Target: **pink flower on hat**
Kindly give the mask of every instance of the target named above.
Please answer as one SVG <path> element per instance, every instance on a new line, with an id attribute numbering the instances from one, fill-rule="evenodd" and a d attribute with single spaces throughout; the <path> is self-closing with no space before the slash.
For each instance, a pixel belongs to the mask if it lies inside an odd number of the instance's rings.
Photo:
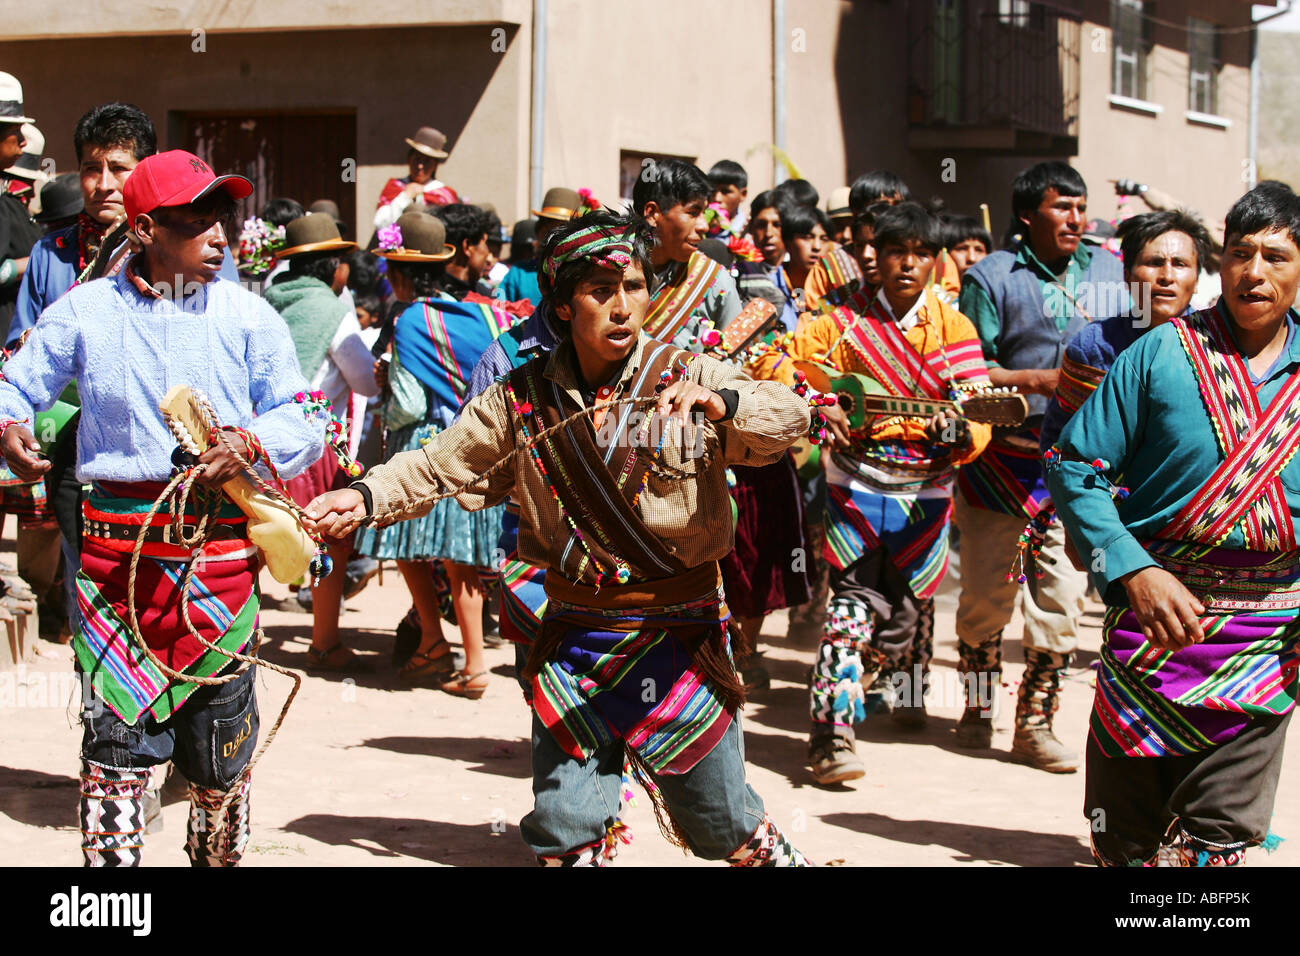
<path id="1" fill-rule="evenodd" d="M 395 224 L 383 227 L 378 230 L 378 247 L 385 251 L 393 251 L 403 248 L 403 237 L 399 226 Z"/>

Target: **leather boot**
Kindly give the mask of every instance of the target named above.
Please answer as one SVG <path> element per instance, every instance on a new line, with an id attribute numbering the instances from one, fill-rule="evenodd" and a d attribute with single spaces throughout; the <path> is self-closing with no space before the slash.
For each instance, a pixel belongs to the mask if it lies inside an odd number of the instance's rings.
<path id="1" fill-rule="evenodd" d="M 1015 732 L 1012 747 L 1012 754 L 1039 769 L 1054 773 L 1070 773 L 1078 770 L 1080 757 L 1057 738 L 1052 727 L 1053 716 L 1059 706 L 1060 680 L 1070 660 L 1070 655 L 1025 648 L 1026 667 L 1019 691 L 1015 719 Z"/>

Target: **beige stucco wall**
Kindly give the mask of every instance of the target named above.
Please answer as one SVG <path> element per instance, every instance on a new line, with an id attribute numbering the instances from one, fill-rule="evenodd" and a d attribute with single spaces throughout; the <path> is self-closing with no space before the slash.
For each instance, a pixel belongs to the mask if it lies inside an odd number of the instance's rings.
<path id="1" fill-rule="evenodd" d="M 494 52 L 492 26 L 478 26 L 243 34 L 207 34 L 205 52 L 194 53 L 189 35 L 0 42 L 0 63 L 23 80 L 28 112 L 47 135 L 47 153 L 61 170 L 75 168 L 71 135 L 77 118 L 93 104 L 119 99 L 135 103 L 151 115 L 159 132 L 160 148 L 170 148 L 169 111 L 354 109 L 356 113 L 358 237 L 369 238 L 374 204 L 386 177 L 405 171 L 406 138 L 422 125 L 435 125 L 448 135 L 452 154 L 438 175 L 474 199 L 490 199 L 506 207 L 522 207 L 526 201 L 529 108 L 528 77 L 530 25 L 506 27 L 504 52 Z M 302 162 L 327 163 L 342 174 L 343 155 L 300 157 Z M 394 56 L 395 49 L 413 52 L 407 57 Z"/>
<path id="2" fill-rule="evenodd" d="M 1300 104 L 1295 95 L 1300 83 L 1300 33 L 1284 32 L 1262 32 L 1260 41 L 1261 83 L 1260 89 L 1259 172 L 1261 178 L 1276 178 L 1300 187 L 1300 153 L 1296 141 L 1296 131 L 1300 122 Z"/>
<path id="3" fill-rule="evenodd" d="M 1109 13 L 1105 0 L 1091 0 L 1085 7 L 1085 24 L 1082 32 L 1080 145 L 1077 166 L 1089 184 L 1090 215 L 1112 218 L 1117 208 L 1112 184 L 1107 179 L 1130 178 L 1157 186 L 1203 214 L 1208 223 L 1221 222 L 1230 205 L 1245 191 L 1244 162 L 1248 157 L 1249 35 L 1245 32 L 1222 36 L 1219 115 L 1232 123 L 1227 130 L 1193 123 L 1186 118 L 1188 99 L 1187 32 L 1158 23 L 1154 25 L 1155 48 L 1151 58 L 1147 100 L 1164 107 L 1159 115 L 1151 116 L 1112 106 L 1108 101 L 1111 78 Z M 1187 0 L 1181 4 L 1161 3 L 1157 11 L 1161 19 L 1184 24 L 1187 16 L 1195 16 L 1225 26 L 1240 26 L 1250 23 L 1250 4 L 1205 0 Z M 1144 212 L 1146 207 L 1136 199 L 1132 207 Z"/>
<path id="4" fill-rule="evenodd" d="M 300 32 L 308 8 L 291 0 L 213 0 L 165 10 L 122 0 L 106 0 L 85 9 L 52 8 L 39 17 L 8 17 L 9 33 L 47 39 L 0 41 L 0 67 L 19 76 L 59 167 L 71 165 L 71 124 L 90 104 L 117 97 L 134 101 L 153 114 L 165 139 L 168 111 L 355 108 L 357 118 L 359 235 L 369 236 L 369 212 L 384 179 L 403 170 L 403 137 L 424 123 L 447 131 L 454 148 L 439 176 L 473 199 L 494 201 L 507 222 L 526 214 L 529 189 L 532 49 L 532 0 L 367 0 L 365 4 L 328 2 L 311 8 L 312 31 Z M 772 184 L 773 163 L 762 146 L 773 141 L 771 3 L 766 0 L 659 0 L 654 4 L 584 0 L 549 0 L 544 185 L 588 186 L 607 203 L 617 199 L 620 149 L 694 156 L 704 169 L 720 158 L 738 159 L 749 171 L 751 196 Z M 907 133 L 907 53 L 902 0 L 786 0 L 787 149 L 823 194 L 871 167 L 890 167 L 906 177 L 918 199 L 942 198 L 952 210 L 974 213 L 988 201 L 997 234 L 1009 215 L 1009 182 L 1017 170 L 1043 157 L 999 155 L 977 150 L 910 150 Z M 1150 98 L 1165 108 L 1157 118 L 1117 109 L 1106 102 L 1110 89 L 1109 18 L 1107 0 L 1083 0 L 1079 166 L 1091 186 L 1091 211 L 1109 218 L 1116 210 L 1109 178 L 1127 176 L 1155 184 L 1217 219 L 1242 190 L 1242 162 L 1247 154 L 1248 34 L 1225 37 L 1219 111 L 1232 123 L 1226 131 L 1187 122 L 1186 32 L 1157 25 Z M 1157 13 L 1179 24 L 1190 13 L 1230 26 L 1249 22 L 1249 3 L 1218 0 L 1164 0 Z M 192 53 L 191 29 L 206 29 L 207 53 Z M 79 38 L 94 31 L 166 34 Z M 944 181 L 945 160 L 953 160 L 956 180 Z M 0 0 L 0 12 L 18 12 L 16 0 Z"/>

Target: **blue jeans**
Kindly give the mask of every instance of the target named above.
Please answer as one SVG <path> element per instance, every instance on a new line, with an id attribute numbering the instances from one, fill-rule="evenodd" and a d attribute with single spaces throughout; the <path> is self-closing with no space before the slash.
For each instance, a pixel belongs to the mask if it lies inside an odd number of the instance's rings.
<path id="1" fill-rule="evenodd" d="M 254 688 L 254 668 L 250 667 L 242 676 L 227 684 L 200 687 L 165 721 L 159 721 L 147 710 L 133 726 L 127 724 L 97 699 L 83 716 L 82 759 L 107 768 L 142 770 L 172 760 L 189 781 L 201 787 L 221 791 L 228 790 L 241 775 L 254 753 L 259 729 L 259 719 Z"/>
<path id="2" fill-rule="evenodd" d="M 534 808 L 521 822 L 521 836 L 537 856 L 558 856 L 602 838 L 618 817 L 624 745 L 620 739 L 602 747 L 585 761 L 575 760 L 562 750 L 534 712 L 532 722 L 532 753 Z M 746 783 L 742 731 L 738 713 L 724 736 L 710 752 L 685 774 L 657 774 L 655 778 L 671 815 L 685 835 L 690 851 L 702 859 L 724 859 L 748 840 L 763 821 L 766 812 L 760 796 Z"/>

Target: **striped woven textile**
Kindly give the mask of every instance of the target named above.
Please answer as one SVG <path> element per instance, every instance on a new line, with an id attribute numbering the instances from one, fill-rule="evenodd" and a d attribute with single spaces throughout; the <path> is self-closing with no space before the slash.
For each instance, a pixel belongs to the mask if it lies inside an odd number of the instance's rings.
<path id="1" fill-rule="evenodd" d="M 1096 368 L 1074 360 L 1067 354 L 1063 359 L 1057 388 L 1054 399 L 1067 414 L 1073 415 L 1097 388 L 1106 374 L 1105 370 Z"/>
<path id="2" fill-rule="evenodd" d="M 502 613 L 500 625 L 502 636 L 517 643 L 531 644 L 537 637 L 548 602 L 545 590 L 545 570 L 521 560 L 518 553 L 519 506 L 510 500 L 505 507 L 502 533 L 498 546 L 504 558 L 498 574 L 501 585 Z"/>
<path id="3" fill-rule="evenodd" d="M 547 616 L 547 627 L 560 626 L 564 631 L 556 652 L 542 665 L 533 681 L 532 702 L 539 717 L 564 751 L 577 760 L 585 760 L 600 746 L 621 738 L 655 773 L 676 774 L 690 770 L 722 739 L 735 715 L 689 650 L 696 641 L 724 642 L 729 657 L 725 626 L 731 615 L 719 593 L 684 604 L 644 608 L 639 611 L 598 609 L 564 604 L 553 598 Z"/>
<path id="4" fill-rule="evenodd" d="M 1176 756 L 1194 753 L 1219 745 L 1244 730 L 1253 716 L 1287 714 L 1295 705 L 1300 667 L 1296 638 L 1300 637 L 1300 563 L 1295 552 L 1281 555 L 1249 551 L 1208 548 L 1188 542 L 1145 541 L 1148 551 L 1191 588 L 1208 608 L 1201 620 L 1206 640 L 1171 653 L 1153 647 L 1144 639 L 1134 613 L 1126 607 L 1109 608 L 1103 627 L 1104 644 L 1091 721 L 1091 734 L 1108 756 Z"/>
<path id="5" fill-rule="evenodd" d="M 474 302 L 461 302 L 448 298 L 419 298 L 398 317 L 394 332 L 394 347 L 401 364 L 432 391 L 437 404 L 454 411 L 463 404 L 473 369 L 484 352 L 515 320 L 511 314 L 498 306 Z"/>
<path id="6" fill-rule="evenodd" d="M 922 319 L 939 330 L 934 347 L 921 354 L 906 338 L 877 299 L 865 313 L 855 314 L 848 305 L 831 313 L 843 332 L 842 340 L 869 374 L 894 395 L 948 399 L 955 388 L 988 382 L 987 369 L 978 339 L 974 337 L 954 338 L 944 333 L 956 325 L 949 316 L 956 311 L 940 301 L 931 290 L 927 290 Z"/>
<path id="7" fill-rule="evenodd" d="M 684 267 L 675 269 L 675 279 L 662 286 L 652 297 L 642 330 L 646 336 L 668 342 L 673 341 L 703 301 L 709 289 L 724 270 L 720 264 L 695 250 Z"/>
<path id="8" fill-rule="evenodd" d="M 1295 549 L 1297 538 L 1279 473 L 1300 448 L 1300 374 L 1292 374 L 1265 410 L 1261 409 L 1247 369 L 1233 341 L 1220 307 L 1171 320 L 1198 379 L 1200 392 L 1224 460 L 1162 532 L 1161 537 L 1184 538 L 1219 545 L 1241 520 L 1247 549 L 1276 552 Z"/>
<path id="9" fill-rule="evenodd" d="M 817 305 L 817 311 L 825 312 L 846 305 L 852 296 L 863 287 L 863 277 L 860 269 L 852 254 L 836 243 L 832 243 L 829 252 L 820 259 L 813 271 L 818 274 L 819 281 L 816 287 L 823 290 Z"/>
<path id="10" fill-rule="evenodd" d="M 186 682 L 170 682 L 135 643 L 128 626 L 127 593 L 130 559 L 134 542 L 95 536 L 91 528 L 109 523 L 139 528 L 147 508 L 162 485 L 112 486 L 112 490 L 131 489 L 130 496 L 113 496 L 107 488 L 97 486 L 85 508 L 87 531 L 82 543 L 82 563 L 76 581 L 78 611 L 73 647 L 79 665 L 110 709 L 131 726 L 148 710 L 159 721 L 169 718 L 199 685 Z M 228 650 L 239 651 L 246 647 L 256 625 L 259 604 L 257 551 L 247 539 L 242 513 L 235 521 L 228 511 L 220 516 L 230 536 L 208 543 L 192 580 L 189 605 L 191 620 L 204 639 Z M 207 650 L 189 632 L 181 616 L 179 589 L 187 563 L 193 558 L 189 549 L 154 541 L 143 549 L 137 579 L 137 610 L 141 632 L 157 656 L 171 668 L 206 677 L 217 673 L 231 663 L 225 655 Z M 191 501 L 185 523 L 192 527 L 197 521 Z"/>
<path id="11" fill-rule="evenodd" d="M 957 484 L 969 504 L 975 507 L 1033 520 L 1050 496 L 1046 488 L 1041 455 L 1037 449 L 1039 431 L 1036 427 L 1032 432 L 1032 448 L 1027 440 L 1025 447 L 994 438 L 978 459 L 959 468 L 957 472 Z"/>
<path id="12" fill-rule="evenodd" d="M 825 518 L 826 538 L 824 556 L 834 569 L 843 570 L 880 545 L 885 545 L 893 562 L 908 581 L 914 595 L 922 600 L 935 594 L 949 564 L 949 529 L 952 506 L 951 497 L 902 497 L 875 493 L 862 485 L 847 487 L 828 482 Z"/>

